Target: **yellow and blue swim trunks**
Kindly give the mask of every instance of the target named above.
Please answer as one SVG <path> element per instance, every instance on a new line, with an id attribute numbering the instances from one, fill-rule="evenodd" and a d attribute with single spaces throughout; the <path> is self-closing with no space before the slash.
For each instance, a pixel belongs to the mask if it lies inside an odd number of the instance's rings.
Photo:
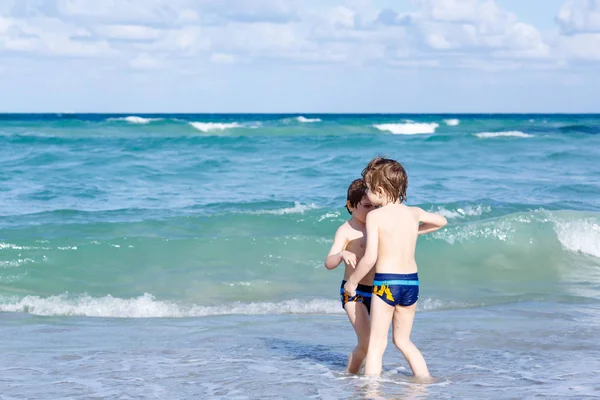
<path id="1" fill-rule="evenodd" d="M 417 273 L 407 274 L 390 274 L 376 273 L 374 279 L 373 294 L 379 297 L 387 304 L 391 306 L 410 306 L 417 302 L 419 294 L 419 282 Z"/>

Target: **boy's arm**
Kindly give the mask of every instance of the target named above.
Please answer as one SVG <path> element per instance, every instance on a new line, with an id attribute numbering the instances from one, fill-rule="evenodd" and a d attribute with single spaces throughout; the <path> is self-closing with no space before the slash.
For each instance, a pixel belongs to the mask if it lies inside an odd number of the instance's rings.
<path id="1" fill-rule="evenodd" d="M 418 231 L 419 235 L 428 233 L 436 231 L 443 227 L 447 224 L 447 220 L 444 216 L 437 214 L 427 212 L 418 207 L 419 220 L 420 224 Z"/>
<path id="2" fill-rule="evenodd" d="M 325 267 L 329 270 L 336 268 L 343 260 L 343 254 L 342 254 L 347 243 L 345 232 L 344 225 L 343 225 L 338 228 L 334 237 L 334 241 L 331 248 L 325 261 Z"/>
<path id="3" fill-rule="evenodd" d="M 378 256 L 379 230 L 375 212 L 372 212 L 366 215 L 366 234 L 367 238 L 366 247 L 364 255 L 358 263 L 354 271 L 349 278 L 344 288 L 353 296 L 358 284 L 369 272 L 374 266 L 377 260 Z"/>

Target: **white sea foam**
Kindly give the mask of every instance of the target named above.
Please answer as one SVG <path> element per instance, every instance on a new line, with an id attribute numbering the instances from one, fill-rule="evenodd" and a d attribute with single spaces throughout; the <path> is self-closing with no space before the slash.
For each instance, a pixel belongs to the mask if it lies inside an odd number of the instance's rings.
<path id="1" fill-rule="evenodd" d="M 212 131 L 223 131 L 229 129 L 237 128 L 241 128 L 243 126 L 237 122 L 229 123 L 224 123 L 202 122 L 190 122 L 191 126 L 198 130 L 206 133 Z"/>
<path id="2" fill-rule="evenodd" d="M 436 128 L 440 125 L 436 123 L 391 123 L 389 124 L 376 124 L 372 126 L 376 128 L 381 131 L 388 131 L 394 134 L 412 135 L 417 134 L 431 134 L 435 133 Z"/>
<path id="3" fill-rule="evenodd" d="M 0 249 L 4 249 L 23 250 L 31 250 L 38 249 L 38 247 L 27 246 L 23 246 L 15 244 L 10 243 L 0 242 Z"/>
<path id="4" fill-rule="evenodd" d="M 431 234 L 432 238 L 443 240 L 452 245 L 456 243 L 469 242 L 479 239 L 492 239 L 504 242 L 508 242 L 512 240 L 519 226 L 519 223 L 531 223 L 532 217 L 517 215 L 513 215 L 502 219 L 466 224 L 452 224 L 444 229 Z"/>
<path id="5" fill-rule="evenodd" d="M 322 120 L 318 118 L 308 118 L 301 116 L 296 117 L 296 119 L 298 122 L 307 123 L 321 122 Z"/>
<path id="6" fill-rule="evenodd" d="M 449 219 L 461 218 L 473 216 L 480 216 L 491 211 L 491 207 L 479 205 L 475 206 L 469 205 L 465 207 L 461 207 L 454 209 L 447 209 L 443 207 L 438 207 L 437 213 L 438 213 Z"/>
<path id="7" fill-rule="evenodd" d="M 459 119 L 447 119 L 443 121 L 449 126 L 455 126 L 459 125 L 460 121 Z"/>
<path id="8" fill-rule="evenodd" d="M 159 121 L 163 119 L 161 118 L 145 118 L 137 116 L 127 116 L 129 117 L 115 118 L 109 118 L 108 121 L 125 121 L 129 123 L 136 124 L 147 124 L 154 121 Z"/>
<path id="9" fill-rule="evenodd" d="M 23 312 L 37 315 L 50 316 L 79 316 L 125 318 L 169 318 L 198 317 L 218 315 L 314 314 L 345 314 L 338 300 L 324 299 L 301 300 L 297 299 L 275 302 L 239 302 L 213 306 L 185 305 L 167 301 L 156 301 L 153 295 L 147 293 L 136 298 L 126 299 L 109 296 L 101 297 L 92 297 L 88 295 L 72 296 L 65 294 L 47 297 L 29 296 L 20 299 L 0 297 L 0 312 Z M 430 299 L 422 299 L 418 306 L 421 311 L 426 311 L 452 307 L 461 307 L 461 304 L 452 304 Z"/>
<path id="10" fill-rule="evenodd" d="M 474 134 L 474 136 L 481 138 L 487 138 L 508 137 L 512 137 L 529 138 L 534 136 L 520 131 L 505 131 L 503 132 L 483 132 Z"/>
<path id="11" fill-rule="evenodd" d="M 558 219 L 553 219 L 554 224 L 554 228 L 560 242 L 564 248 L 570 251 L 577 252 L 600 258 L 600 222 L 597 220 L 589 219 L 566 220 Z"/>
<path id="12" fill-rule="evenodd" d="M 248 287 L 252 286 L 252 284 L 251 282 L 244 281 L 240 282 L 231 282 L 226 284 L 232 287 L 239 286 Z"/>
<path id="13" fill-rule="evenodd" d="M 295 202 L 293 207 L 289 207 L 285 208 L 268 210 L 262 210 L 251 212 L 254 214 L 273 214 L 277 215 L 294 214 L 302 214 L 307 211 L 318 208 L 314 203 L 308 204 L 302 204 L 299 202 Z"/>
<path id="14" fill-rule="evenodd" d="M 519 213 L 492 220 L 487 220 L 466 224 L 451 224 L 447 228 L 433 233 L 430 237 L 440 239 L 452 244 L 463 242 L 470 242 L 482 238 L 499 240 L 505 242 L 510 242 L 521 235 L 519 241 L 523 242 L 523 233 L 535 234 L 527 227 L 534 223 L 543 224 L 551 223 L 557 238 L 564 250 L 600 258 L 600 221 L 598 217 L 579 216 L 570 212 L 551 212 L 543 210 L 538 210 L 532 213 Z M 484 207 L 475 207 L 468 211 L 465 207 L 462 212 L 440 208 L 438 212 L 449 218 L 460 218 L 466 215 L 478 215 L 489 211 Z"/>
<path id="15" fill-rule="evenodd" d="M 340 213 L 336 211 L 337 212 L 330 212 L 323 215 L 319 217 L 318 222 L 323 222 L 321 221 L 327 220 L 336 219 L 340 217 Z"/>
<path id="16" fill-rule="evenodd" d="M 16 268 L 22 265 L 35 262 L 36 261 L 30 258 L 18 258 L 20 259 L 5 261 L 0 261 L 0 269 Z"/>

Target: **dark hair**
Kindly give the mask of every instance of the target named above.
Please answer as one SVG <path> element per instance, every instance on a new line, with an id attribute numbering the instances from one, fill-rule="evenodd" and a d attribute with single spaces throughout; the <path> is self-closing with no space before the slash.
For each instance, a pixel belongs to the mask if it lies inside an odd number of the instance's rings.
<path id="1" fill-rule="evenodd" d="M 373 191 L 378 187 L 382 188 L 390 201 L 394 202 L 398 200 L 402 203 L 406 200 L 406 192 L 408 185 L 408 179 L 407 174 L 403 166 L 397 161 L 382 157 L 377 157 L 372 160 L 362 172 L 362 176 L 366 185 L 368 185 Z"/>
<path id="2" fill-rule="evenodd" d="M 366 194 L 367 188 L 363 179 L 360 178 L 353 181 L 348 188 L 347 195 L 347 201 L 351 207 L 356 208 L 358 204 Z M 346 208 L 350 214 L 352 214 L 347 203 Z"/>

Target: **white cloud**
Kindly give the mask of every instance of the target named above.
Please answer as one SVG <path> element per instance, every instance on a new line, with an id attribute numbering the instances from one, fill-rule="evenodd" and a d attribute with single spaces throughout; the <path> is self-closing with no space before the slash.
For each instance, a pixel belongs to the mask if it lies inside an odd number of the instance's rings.
<path id="1" fill-rule="evenodd" d="M 415 9 L 400 13 L 392 9 L 380 9 L 368 0 L 343 0 L 307 4 L 299 0 L 102 0 L 0 0 L 0 11 L 8 17 L 0 17 L 0 52 L 25 52 L 47 56 L 84 57 L 119 57 L 119 65 L 127 64 L 133 68 L 155 68 L 168 58 L 175 65 L 183 59 L 214 63 L 263 62 L 363 65 L 398 68 L 418 65 L 429 68 L 475 68 L 494 60 L 508 60 L 498 65 L 536 68 L 543 61 L 555 66 L 558 58 L 566 60 L 597 60 L 597 37 L 591 34 L 580 36 L 580 32 L 596 29 L 600 22 L 600 0 L 567 0 L 556 18 L 564 33 L 550 42 L 533 26 L 522 21 L 515 15 L 501 8 L 496 0 L 414 0 Z"/>
<path id="2" fill-rule="evenodd" d="M 580 62 L 587 63 L 600 61 L 600 0 L 567 0 L 563 5 L 556 16 L 556 20 L 560 27 L 562 34 L 557 37 L 555 41 L 555 49 L 557 57 L 568 62 Z"/>
<path id="3" fill-rule="evenodd" d="M 272 23 L 287 23 L 298 19 L 297 9 L 302 8 L 302 4 L 296 0 L 204 0 L 200 2 L 196 2 L 196 9 L 200 11 L 206 22 L 216 22 L 233 21 L 247 23 L 267 22 Z"/>
<path id="4" fill-rule="evenodd" d="M 411 69 L 434 68 L 440 68 L 441 64 L 440 60 L 433 59 L 431 60 L 391 60 L 389 63 L 390 66 L 399 68 L 404 69 Z"/>
<path id="5" fill-rule="evenodd" d="M 60 14 L 67 17 L 98 21 L 128 24 L 139 24 L 160 25 L 165 27 L 186 25 L 190 23 L 201 22 L 210 25 L 232 21 L 247 23 L 261 22 L 286 23 L 296 19 L 296 9 L 301 8 L 303 4 L 295 0 L 101 0 L 56 0 L 57 4 L 57 9 Z"/>
<path id="6" fill-rule="evenodd" d="M 434 33 L 427 35 L 426 40 L 427 44 L 434 49 L 450 49 L 454 47 L 444 36 L 444 35 L 437 33 Z"/>
<path id="7" fill-rule="evenodd" d="M 83 23 L 130 25 L 144 25 L 166 27 L 181 26 L 198 21 L 199 17 L 194 7 L 198 4 L 198 0 L 43 0 L 54 2 L 57 16 L 68 20 Z M 207 0 L 200 0 L 201 4 Z"/>
<path id="8" fill-rule="evenodd" d="M 499 8 L 494 0 L 419 0 L 420 14 L 409 17 L 412 22 L 408 27 L 415 26 L 414 30 L 424 44 L 433 50 L 450 50 L 467 52 L 470 56 L 487 55 L 500 58 L 507 57 L 545 57 L 549 55 L 550 49 L 537 29 L 530 25 L 519 21 L 516 16 Z"/>
<path id="9" fill-rule="evenodd" d="M 336 6 L 329 10 L 327 14 L 327 17 L 330 23 L 333 27 L 347 29 L 351 29 L 355 27 L 356 12 L 348 7 L 342 6 Z"/>
<path id="10" fill-rule="evenodd" d="M 94 31 L 101 36 L 108 39 L 119 40 L 142 41 L 154 40 L 159 38 L 164 35 L 161 30 L 141 25 L 101 25 L 94 28 Z"/>
<path id="11" fill-rule="evenodd" d="M 596 33 L 591 33 L 589 34 L 581 34 L 570 36 L 561 36 L 557 42 L 557 51 L 559 55 L 566 59 L 572 59 L 578 61 L 600 61 L 600 34 Z"/>
<path id="12" fill-rule="evenodd" d="M 512 25 L 506 32 L 504 38 L 504 49 L 493 53 L 493 55 L 502 58 L 532 59 L 539 58 L 546 58 L 550 56 L 552 50 L 548 44 L 543 39 L 539 31 L 530 25 L 519 22 Z"/>
<path id="13" fill-rule="evenodd" d="M 17 0 L 3 0 L 1 1 L 0 2 L 0 16 L 7 16 L 11 15 L 12 8 L 13 8 L 16 1 Z"/>
<path id="14" fill-rule="evenodd" d="M 600 33 L 600 0 L 567 0 L 558 13 L 556 20 L 565 34 L 590 33 Z"/>
<path id="15" fill-rule="evenodd" d="M 219 64 L 232 64 L 236 62 L 236 58 L 234 55 L 223 53 L 215 53 L 211 55 L 210 60 L 211 62 Z"/>
<path id="16" fill-rule="evenodd" d="M 224 26 L 214 26 L 205 29 L 215 50 L 225 52 L 242 54 L 250 56 L 273 55 L 279 54 L 284 56 L 288 53 L 311 45 L 303 36 L 298 24 L 293 23 L 287 24 L 281 24 L 260 22 L 251 24 L 237 23 L 231 23 Z"/>
<path id="17" fill-rule="evenodd" d="M 475 23 L 492 30 L 486 33 L 497 32 L 509 23 L 515 22 L 516 17 L 504 11 L 498 7 L 494 0 L 417 0 L 424 14 L 434 21 L 460 23 Z"/>
<path id="18" fill-rule="evenodd" d="M 0 18 L 0 50 L 19 52 L 29 52 L 46 56 L 89 57 L 100 57 L 114 55 L 115 51 L 104 41 L 98 41 L 82 40 L 85 32 L 81 29 L 64 23 L 60 19 L 46 17 L 22 19 Z"/>
<path id="19" fill-rule="evenodd" d="M 164 17 L 162 5 L 166 2 L 159 0 L 129 0 L 125 1 L 119 0 L 57 0 L 57 10 L 60 15 L 66 17 L 86 18 L 94 20 L 100 20 L 106 22 L 116 21 L 141 23 L 146 22 L 160 22 Z"/>
<path id="20" fill-rule="evenodd" d="M 212 45 L 207 33 L 201 28 L 193 26 L 188 26 L 180 28 L 166 29 L 162 32 L 161 39 L 148 43 L 138 43 L 134 45 L 134 49 L 151 52 L 177 54 L 181 56 L 190 57 L 198 55 L 211 48 Z"/>
<path id="21" fill-rule="evenodd" d="M 149 70 L 160 69 L 162 66 L 162 62 L 147 54 L 142 54 L 129 61 L 129 66 L 134 69 L 143 70 Z"/>
<path id="22" fill-rule="evenodd" d="M 470 69 L 483 71 L 488 72 L 513 71 L 517 71 L 523 67 L 522 63 L 516 61 L 508 60 L 487 60 L 468 59 L 464 60 L 461 60 L 457 68 L 464 69 Z"/>

